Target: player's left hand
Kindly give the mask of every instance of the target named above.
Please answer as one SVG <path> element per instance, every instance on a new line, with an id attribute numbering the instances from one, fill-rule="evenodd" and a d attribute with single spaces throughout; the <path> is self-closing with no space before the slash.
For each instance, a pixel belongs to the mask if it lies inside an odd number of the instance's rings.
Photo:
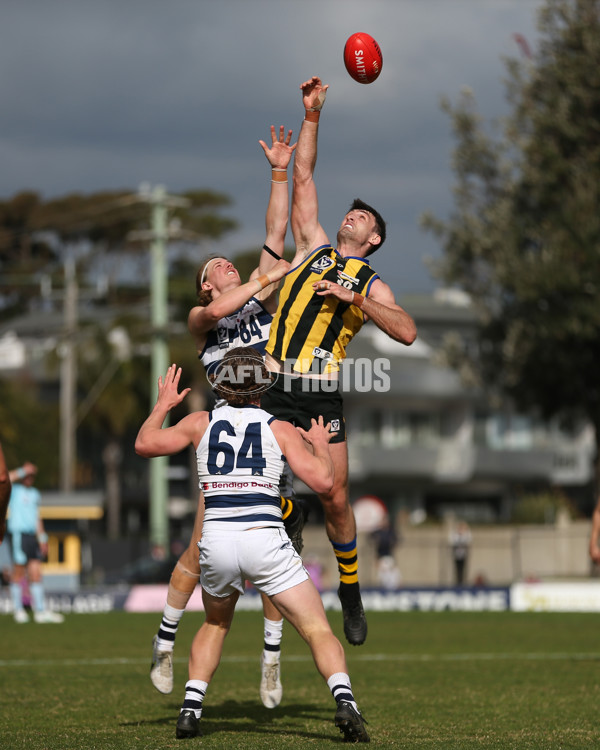
<path id="1" fill-rule="evenodd" d="M 312 284 L 313 288 L 319 296 L 333 296 L 345 302 L 352 303 L 353 297 L 354 295 L 352 290 L 333 282 L 326 280 L 316 282 Z"/>

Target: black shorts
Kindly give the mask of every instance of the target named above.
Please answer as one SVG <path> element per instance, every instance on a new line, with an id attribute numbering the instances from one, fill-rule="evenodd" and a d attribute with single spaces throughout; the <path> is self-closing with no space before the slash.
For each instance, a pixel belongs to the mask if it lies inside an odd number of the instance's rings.
<path id="1" fill-rule="evenodd" d="M 31 560 L 42 560 L 43 558 L 39 544 L 35 533 L 30 533 L 14 532 L 7 535 L 9 541 L 12 558 L 14 564 L 25 565 Z"/>
<path id="2" fill-rule="evenodd" d="M 325 424 L 330 423 L 332 434 L 331 443 L 340 443 L 346 440 L 345 422 L 343 415 L 343 401 L 337 381 L 322 380 L 284 375 L 279 374 L 274 385 L 261 395 L 261 408 L 273 415 L 278 419 L 289 422 L 306 430 L 311 428 L 311 418 L 323 417 Z"/>

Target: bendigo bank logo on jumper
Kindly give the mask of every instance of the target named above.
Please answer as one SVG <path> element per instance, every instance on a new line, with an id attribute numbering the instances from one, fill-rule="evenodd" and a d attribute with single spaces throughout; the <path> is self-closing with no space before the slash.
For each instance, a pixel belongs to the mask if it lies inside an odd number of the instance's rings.
<path id="1" fill-rule="evenodd" d="M 221 490 L 248 490 L 253 489 L 272 490 L 279 487 L 270 482 L 246 481 L 229 481 L 219 480 L 221 481 L 202 482 L 202 491 Z"/>

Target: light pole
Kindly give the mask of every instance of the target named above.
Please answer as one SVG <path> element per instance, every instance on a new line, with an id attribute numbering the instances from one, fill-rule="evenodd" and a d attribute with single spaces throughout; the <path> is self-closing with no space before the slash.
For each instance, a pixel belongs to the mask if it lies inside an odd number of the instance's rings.
<path id="1" fill-rule="evenodd" d="M 168 208 L 173 207 L 186 207 L 189 203 L 188 199 L 168 195 L 164 186 L 158 184 L 153 188 L 145 184 L 140 187 L 140 191 L 136 199 L 149 202 L 151 206 L 151 232 L 133 232 L 129 238 L 142 239 L 150 239 L 151 273 L 151 323 L 152 331 L 151 354 L 151 409 L 154 405 L 158 391 L 158 378 L 165 375 L 168 364 L 168 344 L 167 340 L 168 320 L 168 276 L 166 256 L 166 243 L 171 237 L 182 235 L 178 227 L 173 233 L 168 224 Z M 166 550 L 169 540 L 168 517 L 168 457 L 155 457 L 150 460 L 150 542 L 153 547 Z"/>
<path id="2" fill-rule="evenodd" d="M 167 209 L 165 188 L 161 185 L 156 185 L 150 194 L 150 200 L 152 207 L 151 276 L 151 312 L 152 334 L 151 374 L 152 378 L 151 405 L 156 401 L 158 378 L 165 375 L 168 364 L 167 323 L 167 301 L 168 297 L 167 268 L 165 253 L 165 247 L 167 239 Z M 169 542 L 167 505 L 168 497 L 168 457 L 162 456 L 150 459 L 150 539 L 152 546 L 165 550 Z"/>
<path id="3" fill-rule="evenodd" d="M 75 453 L 75 435 L 76 431 L 75 416 L 77 369 L 75 349 L 75 338 L 77 334 L 78 322 L 78 288 L 75 262 L 72 257 L 67 257 L 64 267 L 65 281 L 64 306 L 64 326 L 63 339 L 60 345 L 60 435 L 60 488 L 63 493 L 69 494 L 73 488 Z"/>

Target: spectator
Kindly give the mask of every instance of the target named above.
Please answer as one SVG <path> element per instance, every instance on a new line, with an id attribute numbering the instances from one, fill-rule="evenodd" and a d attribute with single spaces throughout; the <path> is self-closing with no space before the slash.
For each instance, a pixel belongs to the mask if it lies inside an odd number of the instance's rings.
<path id="1" fill-rule="evenodd" d="M 2 544 L 6 531 L 6 517 L 11 491 L 11 483 L 1 444 L 0 445 L 0 572 L 1 578 L 0 582 L 2 586 L 9 584 L 12 566 L 12 562 L 7 544 Z"/>
<path id="2" fill-rule="evenodd" d="M 464 584 L 466 566 L 472 540 L 470 528 L 466 522 L 460 521 L 455 528 L 450 534 L 449 541 L 453 558 L 455 571 L 455 582 L 456 586 L 463 586 Z"/>
<path id="3" fill-rule="evenodd" d="M 27 461 L 23 466 L 10 472 L 10 478 L 13 483 L 9 506 L 8 528 L 13 564 L 10 586 L 14 609 L 14 620 L 21 625 L 29 621 L 29 616 L 24 606 L 22 585 L 24 577 L 27 576 L 32 600 L 33 615 L 36 623 L 62 623 L 65 617 L 46 608 L 42 577 L 41 561 L 47 556 L 48 538 L 39 511 L 41 496 L 39 491 L 34 485 L 38 467 Z"/>
<path id="4" fill-rule="evenodd" d="M 381 587 L 385 589 L 392 590 L 397 588 L 400 582 L 400 574 L 395 559 L 395 549 L 398 543 L 398 537 L 388 515 L 386 517 L 381 526 L 373 531 L 371 536 L 375 544 L 375 548 L 377 559 L 377 570 L 378 582 Z"/>

